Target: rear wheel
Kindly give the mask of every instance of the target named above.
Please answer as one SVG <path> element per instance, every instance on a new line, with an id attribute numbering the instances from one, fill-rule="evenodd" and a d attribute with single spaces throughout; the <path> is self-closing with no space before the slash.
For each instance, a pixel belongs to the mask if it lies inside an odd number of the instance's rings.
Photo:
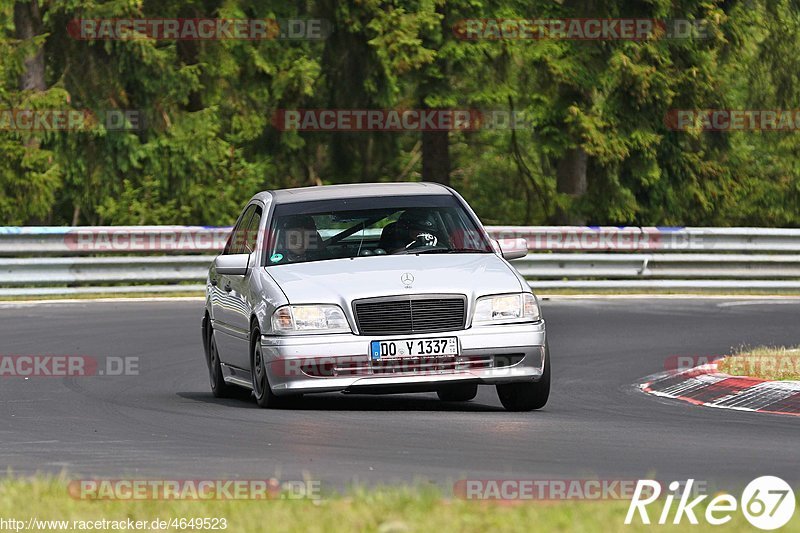
<path id="1" fill-rule="evenodd" d="M 468 384 L 459 384 L 449 385 L 438 390 L 437 394 L 440 400 L 450 402 L 455 402 L 468 401 L 474 399 L 477 394 L 478 385 L 474 383 Z"/>
<path id="2" fill-rule="evenodd" d="M 549 347 L 545 344 L 544 370 L 540 379 L 535 382 L 501 384 L 496 387 L 500 401 L 505 408 L 510 411 L 529 411 L 539 409 L 545 406 L 549 398 L 551 375 L 551 366 L 549 352 Z"/>
<path id="3" fill-rule="evenodd" d="M 224 380 L 221 368 L 219 353 L 213 330 L 209 324 L 209 329 L 207 347 L 207 360 L 209 371 L 210 384 L 213 396 L 217 398 L 231 398 L 234 394 L 233 386 L 227 384 Z"/>
<path id="4" fill-rule="evenodd" d="M 253 380 L 253 391 L 257 404 L 262 408 L 277 408 L 284 407 L 287 403 L 287 399 L 275 395 L 272 391 L 267 375 L 266 368 L 266 363 L 260 341 L 260 331 L 254 328 L 251 334 L 251 372 Z"/>

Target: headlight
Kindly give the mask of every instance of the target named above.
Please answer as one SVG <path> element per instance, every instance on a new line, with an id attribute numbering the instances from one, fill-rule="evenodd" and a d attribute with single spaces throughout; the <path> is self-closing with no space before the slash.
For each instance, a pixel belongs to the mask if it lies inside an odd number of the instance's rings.
<path id="1" fill-rule="evenodd" d="M 540 319 L 540 312 L 538 304 L 534 295 L 530 293 L 515 294 L 481 297 L 477 301 L 473 317 L 473 325 L 510 323 L 519 322 L 532 322 Z"/>
<path id="2" fill-rule="evenodd" d="M 288 305 L 277 308 L 272 316 L 272 330 L 279 333 L 288 332 L 325 332 L 329 333 L 340 332 L 351 332 L 350 327 L 340 307 L 333 305 L 301 305 L 297 306 Z"/>

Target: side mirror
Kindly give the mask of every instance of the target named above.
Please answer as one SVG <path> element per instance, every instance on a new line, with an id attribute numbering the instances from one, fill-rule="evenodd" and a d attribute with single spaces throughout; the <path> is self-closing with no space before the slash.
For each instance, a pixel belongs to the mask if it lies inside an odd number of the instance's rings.
<path id="1" fill-rule="evenodd" d="M 250 256 L 247 254 L 233 254 L 229 255 L 220 255 L 215 259 L 214 264 L 217 273 L 224 275 L 245 275 L 247 272 Z"/>
<path id="2" fill-rule="evenodd" d="M 502 257 L 508 260 L 523 258 L 528 254 L 528 244 L 526 239 L 522 238 L 517 238 L 513 239 L 503 239 L 499 244 Z"/>

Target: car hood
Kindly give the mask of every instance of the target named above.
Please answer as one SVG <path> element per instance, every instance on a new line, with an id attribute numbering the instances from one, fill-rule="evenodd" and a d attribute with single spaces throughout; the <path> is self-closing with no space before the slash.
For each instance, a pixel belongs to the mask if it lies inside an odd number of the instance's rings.
<path id="1" fill-rule="evenodd" d="M 372 297 L 417 294 L 465 294 L 470 302 L 482 295 L 517 292 L 524 289 L 513 269 L 496 254 L 479 254 L 436 254 L 377 256 L 321 261 L 268 267 L 266 270 L 280 286 L 291 304 L 316 303 L 335 303 L 348 308 L 353 300 Z"/>

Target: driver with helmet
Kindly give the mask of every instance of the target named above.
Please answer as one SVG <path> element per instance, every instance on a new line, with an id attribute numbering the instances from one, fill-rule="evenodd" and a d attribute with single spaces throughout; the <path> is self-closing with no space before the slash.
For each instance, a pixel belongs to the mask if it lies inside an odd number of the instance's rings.
<path id="1" fill-rule="evenodd" d="M 407 249 L 419 247 L 437 246 L 439 242 L 436 220 L 428 210 L 416 208 L 404 211 L 395 223 L 389 225 L 385 228 L 381 238 L 381 247 L 389 253 L 393 253 Z"/>

